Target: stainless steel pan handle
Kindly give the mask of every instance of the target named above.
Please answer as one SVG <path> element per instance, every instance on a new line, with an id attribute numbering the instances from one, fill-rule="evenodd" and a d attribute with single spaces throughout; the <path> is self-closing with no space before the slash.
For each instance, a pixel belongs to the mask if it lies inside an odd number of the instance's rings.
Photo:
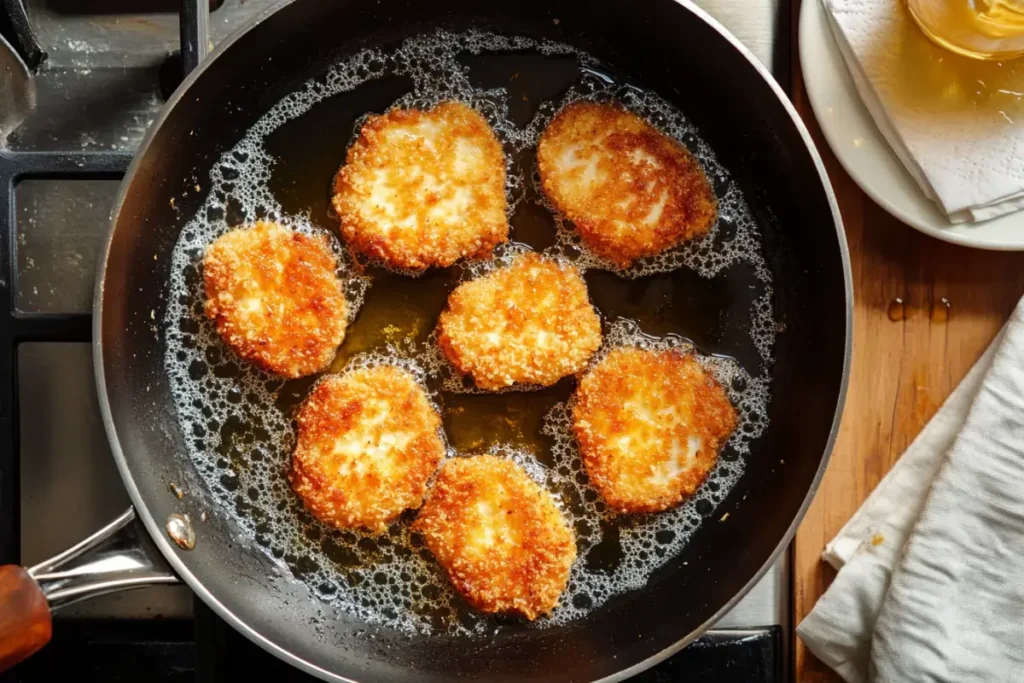
<path id="1" fill-rule="evenodd" d="M 72 547 L 47 560 L 27 569 L 14 565 L 0 566 L 0 671 L 5 670 L 42 648 L 50 639 L 52 628 L 51 614 L 55 610 L 80 600 L 108 593 L 159 584 L 171 584 L 179 581 L 156 552 L 147 552 L 143 545 L 143 533 L 133 523 L 136 517 L 134 508 L 130 508 L 106 526 Z"/>
<path id="2" fill-rule="evenodd" d="M 178 579 L 164 563 L 153 559 L 157 554 L 148 552 L 143 548 L 139 531 L 133 523 L 136 517 L 134 508 L 130 508 L 106 526 L 67 550 L 28 569 L 28 573 L 40 586 L 51 610 L 85 599 L 108 593 L 157 584 L 177 583 Z"/>

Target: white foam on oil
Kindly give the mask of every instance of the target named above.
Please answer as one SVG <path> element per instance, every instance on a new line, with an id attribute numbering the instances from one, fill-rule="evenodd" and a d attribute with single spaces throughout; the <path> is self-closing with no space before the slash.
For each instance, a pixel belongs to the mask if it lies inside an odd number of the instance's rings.
<path id="1" fill-rule="evenodd" d="M 688 267 L 709 278 L 740 262 L 752 265 L 763 288 L 751 311 L 751 336 L 767 369 L 774 344 L 770 276 L 761 255 L 757 228 L 737 186 L 682 114 L 654 94 L 617 84 L 601 73 L 598 61 L 565 45 L 477 32 L 458 34 L 439 32 L 410 39 L 392 53 L 371 49 L 351 55 L 273 106 L 211 170 L 209 194 L 202 208 L 183 230 L 173 253 L 166 331 L 166 366 L 188 454 L 224 513 L 235 519 L 245 535 L 326 602 L 371 624 L 410 632 L 483 633 L 494 625 L 465 607 L 441 571 L 409 529 L 407 515 L 380 537 L 332 529 L 310 517 L 286 483 L 294 441 L 292 415 L 310 387 L 310 381 L 283 382 L 234 359 L 202 312 L 203 292 L 200 263 L 206 245 L 231 228 L 263 217 L 309 233 L 318 231 L 306 217 L 286 215 L 268 188 L 274 159 L 265 151 L 265 137 L 323 100 L 384 76 L 407 75 L 414 87 L 393 106 L 427 107 L 450 98 L 471 104 L 486 117 L 506 149 L 510 216 L 536 179 L 512 165 L 512 157 L 532 147 L 556 110 L 579 98 L 616 98 L 685 144 L 699 157 L 718 192 L 720 219 L 706 238 L 639 263 L 624 274 L 628 277 Z M 721 503 L 743 471 L 745 454 L 767 423 L 768 379 L 748 373 L 731 359 L 699 357 L 728 390 L 741 422 L 708 480 L 695 497 L 674 510 L 636 520 L 619 532 L 623 558 L 612 570 L 589 568 L 586 555 L 600 543 L 607 513 L 594 490 L 588 486 L 570 429 L 571 405 L 557 404 L 548 414 L 544 429 L 555 443 L 552 465 L 511 447 L 497 446 L 492 451 L 517 461 L 533 479 L 550 490 L 578 533 L 579 556 L 560 606 L 536 626 L 567 623 L 586 614 L 613 595 L 643 586 L 653 571 L 677 554 L 709 511 Z M 511 121 L 506 90 L 474 88 L 459 54 L 520 50 L 575 57 L 585 76 L 562 97 L 541 104 L 531 123 L 521 128 Z M 425 344 L 402 343 L 351 359 L 348 367 L 390 363 L 406 368 L 424 385 L 472 392 L 452 370 L 431 339 Z M 582 249 L 570 226 L 559 221 L 557 244 L 546 253 L 582 268 L 614 268 Z M 352 318 L 357 313 L 370 282 L 331 235 Z M 598 356 L 617 346 L 686 347 L 684 339 L 650 339 L 626 322 L 613 325 Z M 478 277 L 511 261 L 522 245 L 500 247 L 493 261 L 460 265 L 466 278 Z"/>

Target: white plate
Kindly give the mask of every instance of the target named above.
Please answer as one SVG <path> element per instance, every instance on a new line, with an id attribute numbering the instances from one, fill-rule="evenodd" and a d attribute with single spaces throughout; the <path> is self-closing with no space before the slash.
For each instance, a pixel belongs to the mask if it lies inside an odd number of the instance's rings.
<path id="1" fill-rule="evenodd" d="M 1013 213 L 985 222 L 953 225 L 922 192 L 876 127 L 870 115 L 861 102 L 836 43 L 820 0 L 802 0 L 799 27 L 799 53 L 807 95 L 824 135 L 840 163 L 866 194 L 897 219 L 925 233 L 949 242 L 990 250 L 1024 250 L 1024 212 Z"/>

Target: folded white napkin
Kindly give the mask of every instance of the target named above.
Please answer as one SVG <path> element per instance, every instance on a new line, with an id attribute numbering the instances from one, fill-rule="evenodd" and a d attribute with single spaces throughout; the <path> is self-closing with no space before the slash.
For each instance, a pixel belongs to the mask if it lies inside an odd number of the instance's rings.
<path id="1" fill-rule="evenodd" d="M 831 586 L 796 630 L 811 651 L 850 683 L 877 682 L 1020 683 L 1024 680 L 1024 300 L 1001 333 L 837 537 L 827 546 L 823 558 L 839 570 Z"/>
<path id="2" fill-rule="evenodd" d="M 837 43 L 864 104 L 890 145 L 927 196 L 935 201 L 952 222 L 981 221 L 1024 208 L 1024 70 L 1015 63 L 982 62 L 954 54 L 930 42 L 917 27 L 902 0 L 823 0 Z"/>

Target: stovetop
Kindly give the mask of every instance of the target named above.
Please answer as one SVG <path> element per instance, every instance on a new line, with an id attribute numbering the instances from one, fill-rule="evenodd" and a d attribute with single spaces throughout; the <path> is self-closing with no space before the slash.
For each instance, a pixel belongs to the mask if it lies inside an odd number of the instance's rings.
<path id="1" fill-rule="evenodd" d="M 116 517 L 130 504 L 109 451 L 94 393 L 90 344 L 90 315 L 95 271 L 119 181 L 166 97 L 180 80 L 179 23 L 175 0 L 90 0 L 27 0 L 2 0 L 7 14 L 0 17 L 0 31 L 23 54 L 35 69 L 35 108 L 0 146 L 0 562 L 30 565 L 59 552 Z M 309 680 L 236 634 L 183 586 L 167 586 L 109 595 L 65 607 L 55 614 L 54 641 L 34 658 L 1 676 L 3 683 L 48 681 L 69 676 L 101 681 L 232 681 L 263 673 L 285 680 Z M 788 572 L 783 560 L 706 636 L 634 681 L 783 681 L 788 671 Z M 720 20 L 787 84 L 789 49 L 787 0 L 701 0 L 696 3 Z M 214 44 L 277 0 L 213 0 L 209 37 Z M 186 21 L 180 35 L 195 37 L 196 28 Z"/>

